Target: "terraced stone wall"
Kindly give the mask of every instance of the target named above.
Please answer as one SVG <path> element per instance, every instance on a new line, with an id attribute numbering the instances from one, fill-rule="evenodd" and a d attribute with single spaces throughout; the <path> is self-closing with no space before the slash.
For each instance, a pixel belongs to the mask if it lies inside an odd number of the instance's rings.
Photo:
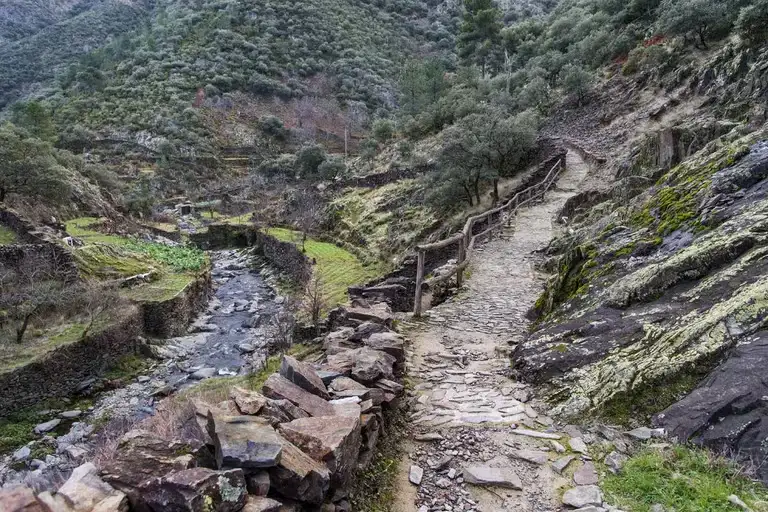
<path id="1" fill-rule="evenodd" d="M 82 340 L 62 345 L 52 350 L 34 362 L 0 374 L 0 417 L 5 416 L 17 410 L 37 404 L 47 399 L 71 396 L 85 380 L 102 373 L 125 355 L 138 352 L 140 345 L 139 336 L 142 331 L 141 313 L 138 308 L 132 307 L 124 313 L 123 318 L 102 331 L 87 336 Z"/>
<path id="2" fill-rule="evenodd" d="M 187 327 L 197 313 L 205 307 L 212 289 L 210 269 L 207 269 L 188 285 L 177 295 L 171 299 L 160 302 L 147 302 L 140 305 L 142 313 L 144 331 L 148 334 L 161 337 L 169 337 L 180 336 L 186 332 Z"/>

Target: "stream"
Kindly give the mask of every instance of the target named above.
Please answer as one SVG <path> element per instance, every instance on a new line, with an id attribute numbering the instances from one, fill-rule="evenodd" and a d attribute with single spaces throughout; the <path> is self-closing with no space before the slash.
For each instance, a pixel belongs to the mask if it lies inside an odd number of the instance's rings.
<path id="1" fill-rule="evenodd" d="M 154 414 L 157 406 L 163 398 L 205 380 L 246 374 L 261 369 L 270 351 L 269 327 L 276 316 L 281 314 L 284 300 L 266 283 L 262 274 L 253 269 L 253 259 L 247 250 L 224 250 L 211 252 L 213 293 L 206 307 L 189 327 L 187 335 L 153 342 L 149 345 L 157 360 L 147 371 L 122 387 L 97 393 L 93 406 L 86 411 L 49 411 L 41 417 L 41 422 L 52 423 L 61 420 L 49 430 L 63 435 L 53 438 L 44 437 L 42 442 L 55 449 L 55 453 L 46 455 L 44 459 L 32 459 L 28 445 L 0 459 L 0 487 L 23 482 L 38 489 L 53 488 L 74 468 L 88 458 L 92 448 L 89 436 L 94 429 L 93 423 L 131 424 Z M 88 394 L 87 381 L 83 391 Z"/>

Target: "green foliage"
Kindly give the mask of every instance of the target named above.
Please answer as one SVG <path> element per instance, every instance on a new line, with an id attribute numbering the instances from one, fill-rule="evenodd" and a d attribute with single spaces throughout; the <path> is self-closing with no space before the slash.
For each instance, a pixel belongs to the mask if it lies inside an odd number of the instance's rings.
<path id="1" fill-rule="evenodd" d="M 618 474 L 608 473 L 601 485 L 608 501 L 619 508 L 640 512 L 648 512 L 654 504 L 660 504 L 667 510 L 675 510 L 679 512 L 720 512 L 737 508 L 728 502 L 728 497 L 733 493 L 754 509 L 765 510 L 758 502 L 768 500 L 768 490 L 762 485 L 747 478 L 733 462 L 717 456 L 706 450 L 681 446 L 675 446 L 669 449 L 646 448 L 629 459 Z"/>
<path id="2" fill-rule="evenodd" d="M 126 247 L 135 251 L 145 254 L 154 260 L 162 263 L 168 266 L 176 272 L 198 271 L 203 268 L 207 261 L 205 253 L 197 248 L 182 246 L 171 246 L 163 244 L 147 242 L 128 242 Z"/>
<path id="3" fill-rule="evenodd" d="M 406 115 L 416 115 L 433 105 L 442 95 L 447 86 L 445 79 L 445 67 L 440 60 L 432 58 L 426 59 L 415 59 L 410 61 L 405 65 L 399 81 L 401 96 L 401 111 Z"/>
<path id="4" fill-rule="evenodd" d="M 376 156 L 378 149 L 378 141 L 373 138 L 369 138 L 362 141 L 359 146 L 359 150 L 360 154 L 364 159 L 368 160 L 372 160 Z"/>
<path id="5" fill-rule="evenodd" d="M 768 37 L 768 0 L 755 0 L 748 6 L 743 8 L 739 14 L 735 28 L 742 40 L 750 46 L 756 47 L 764 44 Z"/>
<path id="6" fill-rule="evenodd" d="M 394 127 L 393 123 L 389 120 L 385 119 L 378 119 L 373 122 L 372 131 L 373 135 L 376 140 L 381 143 L 386 143 L 394 137 Z"/>
<path id="7" fill-rule="evenodd" d="M 432 198 L 438 202 L 445 203 L 445 198 L 462 194 L 470 206 L 480 202 L 480 195 L 484 186 L 501 178 L 511 176 L 522 170 L 521 165 L 528 153 L 534 146 L 538 124 L 537 118 L 528 112 L 509 118 L 502 110 L 487 110 L 482 113 L 470 114 L 443 131 L 442 138 L 443 144 L 439 158 L 440 168 L 444 171 L 436 176 L 436 184 Z"/>
<path id="8" fill-rule="evenodd" d="M 665 47 L 658 45 L 647 47 L 638 47 L 631 50 L 627 59 L 622 68 L 623 75 L 629 75 L 639 71 L 644 71 L 658 69 L 667 63 L 670 57 L 670 53 Z"/>
<path id="9" fill-rule="evenodd" d="M 261 130 L 267 134 L 280 140 L 285 140 L 289 134 L 289 130 L 286 128 L 281 120 L 275 116 L 269 115 L 259 120 Z"/>
<path id="10" fill-rule="evenodd" d="M 501 13 L 492 0 L 464 0 L 465 11 L 457 42 L 457 47 L 459 56 L 465 64 L 473 64 L 480 67 L 482 76 L 485 77 L 487 70 L 492 72 L 498 69 L 501 59 L 500 54 L 501 30 L 503 26 L 500 19 Z"/>
<path id="11" fill-rule="evenodd" d="M 336 156 L 330 156 L 318 166 L 318 174 L 321 179 L 326 180 L 333 180 L 346 174 L 347 168 L 342 157 Z"/>
<path id="12" fill-rule="evenodd" d="M 260 163 L 255 169 L 256 172 L 268 176 L 278 176 L 276 175 L 292 176 L 296 174 L 298 167 L 296 155 L 288 154 L 282 154 L 275 158 L 266 160 Z"/>
<path id="13" fill-rule="evenodd" d="M 4 226 L 0 225 L 0 246 L 5 245 L 9 245 L 15 243 L 17 239 L 16 233 Z"/>
<path id="14" fill-rule="evenodd" d="M 707 47 L 707 39 L 725 35 L 730 28 L 734 20 L 733 13 L 727 2 L 715 2 L 708 0 L 663 0 L 659 8 L 657 27 L 659 32 L 668 35 L 682 36 L 687 40 L 691 39 L 703 48 Z"/>
<path id="15" fill-rule="evenodd" d="M 325 161 L 326 157 L 325 149 L 320 144 L 310 144 L 302 147 L 296 155 L 296 163 L 298 172 L 302 178 L 308 178 L 317 176 L 320 165 Z"/>
<path id="16" fill-rule="evenodd" d="M 11 108 L 11 120 L 13 124 L 28 131 L 32 136 L 45 141 L 52 142 L 56 136 L 56 132 L 51 113 L 47 106 L 38 101 L 31 101 L 26 103 L 22 102 L 15 103 Z"/>
<path id="17" fill-rule="evenodd" d="M 563 86 L 566 93 L 576 97 L 580 106 L 584 102 L 585 98 L 589 92 L 593 79 L 593 75 L 580 66 L 569 64 L 564 66 L 561 72 Z"/>
<path id="18" fill-rule="evenodd" d="M 30 136 L 27 132 L 7 123 L 0 127 L 0 162 L 4 163 L 0 176 L 0 202 L 4 201 L 7 194 L 12 193 L 27 197 L 43 198 L 56 203 L 62 202 L 68 198 L 70 190 L 67 171 L 62 165 L 67 155 L 52 148 L 51 144 Z"/>

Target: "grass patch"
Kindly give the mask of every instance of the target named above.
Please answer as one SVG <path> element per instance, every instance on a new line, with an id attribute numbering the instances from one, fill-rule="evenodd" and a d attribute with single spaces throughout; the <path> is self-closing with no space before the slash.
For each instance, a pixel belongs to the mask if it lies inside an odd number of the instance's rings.
<path id="1" fill-rule="evenodd" d="M 105 378 L 111 380 L 131 380 L 140 375 L 148 369 L 151 364 L 151 360 L 136 354 L 127 354 L 119 359 L 104 375 Z"/>
<path id="2" fill-rule="evenodd" d="M 18 240 L 15 232 L 4 226 L 0 226 L 0 245 L 9 245 L 14 243 Z"/>
<path id="3" fill-rule="evenodd" d="M 350 492 L 350 500 L 353 510 L 361 512 L 391 512 L 396 490 L 396 480 L 404 450 L 402 441 L 407 423 L 405 411 L 401 408 L 386 416 L 384 431 L 379 437 L 373 461 L 365 471 L 359 473 L 356 482 Z"/>
<path id="4" fill-rule="evenodd" d="M 13 370 L 29 363 L 60 346 L 81 341 L 87 327 L 87 323 L 79 322 L 71 322 L 51 327 L 34 338 L 30 337 L 20 344 L 13 342 L 0 344 L 0 373 Z M 96 320 L 88 333 L 94 335 L 111 325 L 112 319 L 109 315 L 105 314 Z"/>
<path id="5" fill-rule="evenodd" d="M 768 489 L 744 476 L 733 462 L 717 456 L 706 450 L 681 446 L 676 446 L 668 451 L 646 448 L 628 460 L 620 474 L 614 475 L 609 473 L 601 484 L 608 501 L 615 506 L 635 512 L 648 512 L 653 504 L 662 504 L 666 509 L 681 512 L 719 512 L 741 510 L 728 502 L 727 497 L 733 493 L 757 511 L 768 510 L 766 503 L 758 503 L 768 501 Z"/>
<path id="6" fill-rule="evenodd" d="M 323 283 L 330 307 L 347 302 L 347 287 L 366 282 L 379 275 L 377 269 L 372 266 L 364 266 L 358 258 L 349 252 L 331 243 L 317 241 L 312 239 L 307 239 L 305 246 L 305 254 L 316 261 L 315 271 Z M 302 235 L 298 232 L 282 228 L 270 228 L 267 233 L 282 241 L 293 243 L 301 248 Z"/>
<path id="7" fill-rule="evenodd" d="M 163 302 L 174 298 L 191 283 L 195 280 L 196 276 L 190 273 L 182 274 L 164 274 L 158 280 L 135 287 L 126 289 L 121 292 L 123 296 L 131 300 L 139 302 Z"/>

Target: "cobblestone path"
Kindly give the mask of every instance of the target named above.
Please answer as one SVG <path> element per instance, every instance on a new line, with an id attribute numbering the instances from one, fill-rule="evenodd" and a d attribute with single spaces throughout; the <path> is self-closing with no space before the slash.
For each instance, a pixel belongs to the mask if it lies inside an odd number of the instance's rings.
<path id="1" fill-rule="evenodd" d="M 556 432 L 544 409 L 531 400 L 531 389 L 508 378 L 510 348 L 522 339 L 529 325 L 525 315 L 543 289 L 543 277 L 533 268 L 539 256 L 534 252 L 546 246 L 555 233 L 555 216 L 568 198 L 575 194 L 588 172 L 587 164 L 574 152 L 568 152 L 566 170 L 542 202 L 521 210 L 513 227 L 479 249 L 471 266 L 471 275 L 464 290 L 448 301 L 430 310 L 426 319 L 407 326 L 411 338 L 408 373 L 415 390 L 406 460 L 402 463 L 396 505 L 397 512 L 462 511 L 526 511 L 535 512 L 558 511 L 562 508 L 562 489 L 574 487 L 573 476 L 565 473 L 564 467 L 577 468 L 578 493 L 600 492 L 595 486 L 597 476 L 591 462 L 579 462 L 585 436 L 572 427 L 566 432 Z"/>

